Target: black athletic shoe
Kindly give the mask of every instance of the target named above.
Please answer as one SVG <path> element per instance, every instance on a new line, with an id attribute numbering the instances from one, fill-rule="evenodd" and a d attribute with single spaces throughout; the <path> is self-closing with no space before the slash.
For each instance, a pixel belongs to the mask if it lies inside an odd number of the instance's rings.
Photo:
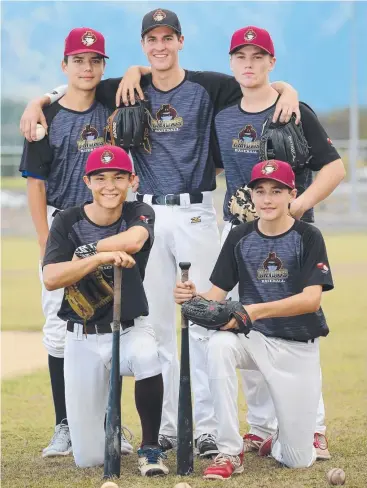
<path id="1" fill-rule="evenodd" d="M 173 449 L 174 451 L 177 447 L 177 437 L 175 436 L 170 436 L 162 434 L 159 434 L 158 441 L 159 446 L 162 451 L 164 452 Z"/>
<path id="2" fill-rule="evenodd" d="M 195 440 L 195 453 L 203 458 L 211 458 L 219 454 L 219 452 L 215 441 L 215 437 L 211 434 L 203 434 Z"/>

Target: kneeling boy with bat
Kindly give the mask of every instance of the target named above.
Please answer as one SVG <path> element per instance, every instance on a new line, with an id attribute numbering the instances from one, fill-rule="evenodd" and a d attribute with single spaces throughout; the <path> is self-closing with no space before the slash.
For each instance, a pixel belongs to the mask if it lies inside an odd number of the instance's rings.
<path id="1" fill-rule="evenodd" d="M 93 194 L 93 201 L 82 206 L 70 208 L 56 215 L 51 228 L 43 264 L 43 275 L 46 288 L 50 290 L 64 288 L 64 296 L 59 315 L 67 324 L 67 332 L 64 369 L 66 404 L 75 462 L 79 467 L 90 467 L 105 464 L 105 477 L 120 476 L 120 390 L 119 375 L 135 376 L 135 399 L 142 426 L 142 443 L 138 451 L 140 472 L 144 476 L 163 475 L 169 472 L 162 460 L 165 456 L 158 446 L 158 436 L 161 418 L 163 391 L 161 370 L 154 333 L 148 323 L 148 306 L 143 286 L 145 269 L 154 237 L 154 210 L 146 203 L 125 201 L 133 177 L 131 160 L 122 148 L 111 146 L 103 146 L 93 151 L 87 159 L 84 181 Z M 105 423 L 106 409 L 107 415 L 105 436 Z"/>
<path id="2" fill-rule="evenodd" d="M 204 479 L 226 479 L 243 472 L 243 440 L 240 434 L 237 407 L 238 386 L 236 368 L 251 371 L 260 371 L 267 383 L 275 408 L 278 421 L 278 432 L 264 441 L 258 450 L 260 455 L 270 455 L 286 466 L 294 468 L 308 467 L 316 460 L 316 454 L 313 442 L 317 408 L 320 395 L 320 370 L 319 337 L 327 335 L 329 331 L 320 305 L 322 292 L 334 288 L 323 238 L 316 226 L 291 218 L 288 208 L 296 196 L 294 172 L 287 162 L 268 160 L 254 165 L 249 186 L 252 190 L 252 197 L 259 219 L 239 225 L 231 230 L 224 244 L 210 279 L 213 285 L 207 293 L 197 295 L 193 282 L 178 283 L 175 290 L 175 301 L 182 304 L 182 311 L 189 321 L 216 331 L 210 338 L 208 346 L 208 360 L 209 382 L 218 423 L 217 447 L 220 452 L 212 464 L 204 470 Z M 238 282 L 240 302 L 225 301 L 226 295 Z"/>

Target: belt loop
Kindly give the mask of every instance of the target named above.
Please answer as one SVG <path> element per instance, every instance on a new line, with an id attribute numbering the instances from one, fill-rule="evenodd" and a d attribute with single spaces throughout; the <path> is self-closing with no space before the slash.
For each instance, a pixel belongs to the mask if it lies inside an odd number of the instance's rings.
<path id="1" fill-rule="evenodd" d="M 209 204 L 213 205 L 213 196 L 211 191 L 206 191 L 208 192 L 203 192 L 202 191 L 203 199 L 202 203 L 207 205 Z"/>
<path id="2" fill-rule="evenodd" d="M 184 193 L 180 194 L 180 206 L 184 208 L 188 208 L 191 206 L 190 195 L 189 193 Z"/>
<path id="3" fill-rule="evenodd" d="M 152 205 L 152 201 L 153 195 L 145 194 L 143 196 L 143 202 L 148 204 L 151 205 Z"/>

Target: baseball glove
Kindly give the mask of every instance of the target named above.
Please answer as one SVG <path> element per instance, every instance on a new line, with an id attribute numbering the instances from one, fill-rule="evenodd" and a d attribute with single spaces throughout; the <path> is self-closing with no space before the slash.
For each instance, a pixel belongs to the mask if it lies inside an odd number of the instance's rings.
<path id="1" fill-rule="evenodd" d="M 143 146 L 147 135 L 148 126 L 147 117 L 147 110 L 148 112 L 147 101 L 137 100 L 135 105 L 123 106 L 115 110 L 108 119 L 105 140 L 109 143 L 120 147 L 128 151 L 132 147 L 136 147 Z"/>
<path id="2" fill-rule="evenodd" d="M 261 161 L 276 159 L 287 162 L 291 165 L 294 172 L 298 173 L 302 172 L 309 163 L 312 156 L 310 155 L 308 143 L 304 135 L 301 121 L 297 126 L 295 123 L 295 116 L 293 115 L 288 123 L 282 123 L 278 121 L 273 124 L 271 115 L 264 124 L 260 141 L 260 155 Z"/>
<path id="3" fill-rule="evenodd" d="M 252 327 L 251 319 L 243 306 L 239 301 L 225 300 L 220 302 L 216 301 L 210 301 L 200 296 L 197 296 L 182 304 L 182 312 L 187 319 L 198 325 L 210 330 L 218 330 L 229 322 L 234 317 L 237 321 L 239 328 L 237 329 L 229 329 L 233 332 L 238 333 L 243 333 L 247 336 Z"/>
<path id="4" fill-rule="evenodd" d="M 98 308 L 100 308 L 113 301 L 113 288 L 105 279 L 101 271 L 98 269 L 84 277 L 79 283 L 69 286 L 65 289 L 65 297 L 70 306 L 79 317 L 86 321 L 92 318 Z"/>
<path id="5" fill-rule="evenodd" d="M 256 212 L 255 207 L 252 201 L 250 189 L 245 185 L 236 190 L 236 192 L 231 198 L 228 203 L 229 210 L 233 216 L 233 218 L 245 223 L 246 222 L 250 222 L 259 217 Z"/>

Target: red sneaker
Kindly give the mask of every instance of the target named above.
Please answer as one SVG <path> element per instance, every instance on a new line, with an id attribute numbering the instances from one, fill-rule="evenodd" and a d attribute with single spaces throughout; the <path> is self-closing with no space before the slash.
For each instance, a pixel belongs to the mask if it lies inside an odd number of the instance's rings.
<path id="1" fill-rule="evenodd" d="M 244 444 L 244 452 L 258 451 L 260 446 L 264 441 L 264 439 L 258 436 L 253 434 L 248 433 L 243 436 Z"/>
<path id="2" fill-rule="evenodd" d="M 263 441 L 258 450 L 258 453 L 260 457 L 270 456 L 271 453 L 272 443 L 274 436 L 272 435 Z"/>
<path id="3" fill-rule="evenodd" d="M 203 477 L 205 479 L 229 479 L 234 474 L 239 474 L 244 471 L 243 462 L 243 452 L 237 456 L 233 456 L 222 453 L 219 453 L 215 458 L 213 463 L 209 467 L 204 470 Z"/>
<path id="4" fill-rule="evenodd" d="M 314 436 L 314 442 L 313 444 L 316 450 L 316 459 L 319 460 L 327 460 L 331 459 L 331 455 L 328 449 L 328 443 L 327 439 L 325 435 L 319 433 L 315 433 Z"/>

